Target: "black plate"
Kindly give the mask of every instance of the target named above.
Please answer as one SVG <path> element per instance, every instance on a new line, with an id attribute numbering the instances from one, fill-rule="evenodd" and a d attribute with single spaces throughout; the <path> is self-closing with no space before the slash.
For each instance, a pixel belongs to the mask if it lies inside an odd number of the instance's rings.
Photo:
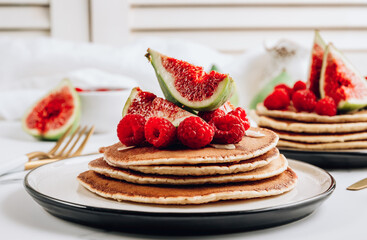
<path id="1" fill-rule="evenodd" d="M 367 167 L 367 153 L 355 151 L 313 151 L 301 150 L 285 149 L 279 148 L 280 152 L 288 158 L 299 160 L 308 163 L 318 166 L 322 168 L 331 169 L 344 168 L 363 168 Z"/>
<path id="2" fill-rule="evenodd" d="M 172 206 L 176 210 L 161 211 L 140 211 L 124 209 L 116 209 L 121 205 L 114 201 L 105 199 L 91 193 L 79 186 L 75 178 L 80 169 L 72 164 L 86 165 L 93 157 L 79 161 L 75 159 L 60 161 L 42 166 L 28 173 L 24 181 L 25 188 L 35 201 L 43 207 L 46 211 L 59 218 L 77 223 L 100 228 L 128 232 L 151 234 L 187 235 L 208 234 L 213 234 L 244 231 L 272 227 L 295 221 L 305 217 L 310 214 L 334 191 L 336 184 L 334 178 L 328 173 L 323 170 L 305 163 L 290 160 L 291 165 L 296 166 L 294 169 L 301 178 L 296 189 L 279 198 L 267 198 L 251 200 L 228 201 L 212 204 L 218 204 L 210 207 L 210 211 L 204 210 L 199 206 L 200 211 L 196 212 L 189 207 L 179 212 L 178 207 Z M 86 200 L 65 201 L 62 197 L 49 196 L 59 194 L 67 191 L 78 199 L 85 197 L 89 200 L 98 202 L 102 201 L 110 207 L 98 207 L 81 203 Z M 262 207 L 254 209 L 238 210 L 252 201 L 263 206 L 263 202 L 270 201 L 272 207 Z M 73 183 L 64 183 L 63 179 L 52 176 L 52 171 L 63 170 L 62 174 L 68 175 L 64 178 Z M 220 206 L 231 207 L 237 205 L 236 211 L 217 211 Z M 322 178 L 323 186 L 317 181 L 318 177 Z M 51 190 L 42 190 L 40 184 Z M 66 185 L 64 190 L 57 185 Z M 311 189 L 310 193 L 305 194 L 301 193 Z M 135 203 L 125 203 L 133 207 Z M 62 164 L 70 165 L 63 169 Z M 83 190 L 78 193 L 77 188 L 81 188 Z M 72 175 L 74 180 L 69 180 Z M 321 189 L 315 191 L 315 187 Z M 147 205 L 140 205 L 146 208 Z M 52 194 L 47 192 L 52 190 Z M 84 191 L 89 194 L 84 195 Z"/>

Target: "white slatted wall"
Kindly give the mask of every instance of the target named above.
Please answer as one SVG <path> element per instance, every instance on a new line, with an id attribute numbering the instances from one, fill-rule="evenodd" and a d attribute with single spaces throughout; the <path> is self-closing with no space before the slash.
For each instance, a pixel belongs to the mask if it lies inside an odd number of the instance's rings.
<path id="1" fill-rule="evenodd" d="M 222 0 L 131 0 L 131 9 L 129 17 L 131 40 L 146 36 L 175 37 L 191 40 L 205 44 L 224 52 L 236 54 L 240 53 L 267 42 L 274 42 L 282 38 L 294 40 L 305 46 L 311 46 L 312 42 L 314 29 L 320 29 L 323 37 L 343 51 L 363 73 L 367 75 L 367 0 L 361 0 L 232 0 L 228 1 Z"/>
<path id="2" fill-rule="evenodd" d="M 0 35 L 35 36 L 48 36 L 50 33 L 49 0 L 0 0 Z"/>
<path id="3" fill-rule="evenodd" d="M 40 0 L 0 0 L 0 35 L 45 36 L 81 41 L 89 41 L 106 44 L 117 45 L 122 45 L 145 36 L 154 36 L 170 38 L 180 38 L 205 44 L 224 52 L 237 54 L 262 44 L 266 41 L 273 42 L 281 38 L 286 38 L 294 40 L 306 46 L 310 46 L 314 28 L 319 29 L 326 40 L 331 41 L 339 48 L 343 50 L 367 74 L 367 0 L 361 0 L 190 0 Z"/>
<path id="4" fill-rule="evenodd" d="M 89 0 L 0 0 L 0 35 L 28 37 L 41 36 L 50 36 L 58 38 L 79 41 L 89 41 L 90 37 L 89 14 Z"/>

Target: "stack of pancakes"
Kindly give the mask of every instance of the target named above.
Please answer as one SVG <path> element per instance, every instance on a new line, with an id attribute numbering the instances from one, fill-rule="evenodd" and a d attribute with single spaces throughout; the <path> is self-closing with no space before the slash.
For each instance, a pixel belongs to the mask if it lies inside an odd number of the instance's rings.
<path id="1" fill-rule="evenodd" d="M 285 111 L 277 110 L 269 110 L 262 104 L 258 104 L 254 118 L 258 125 L 272 130 L 279 135 L 278 147 L 312 150 L 326 150 L 349 149 L 356 149 L 367 148 L 367 110 L 362 110 L 357 112 L 345 114 L 340 114 L 333 116 L 323 116 L 315 113 L 299 112 L 289 110 Z"/>
<path id="2" fill-rule="evenodd" d="M 124 148 L 120 142 L 108 147 L 102 147 L 100 151 L 104 156 L 89 163 L 89 170 L 80 174 L 77 179 L 84 187 L 100 196 L 117 200 L 159 204 L 198 204 L 222 200 L 243 199 L 271 196 L 281 194 L 290 190 L 296 185 L 297 177 L 293 170 L 288 167 L 288 163 L 284 156 L 280 154 L 276 146 L 278 139 L 277 135 L 271 131 L 260 128 L 251 128 L 249 132 L 256 131 L 258 136 L 245 136 L 240 143 L 236 144 L 234 149 L 215 148 L 210 146 L 200 149 L 190 149 L 177 147 L 168 149 L 158 149 L 151 146 L 128 148 Z"/>

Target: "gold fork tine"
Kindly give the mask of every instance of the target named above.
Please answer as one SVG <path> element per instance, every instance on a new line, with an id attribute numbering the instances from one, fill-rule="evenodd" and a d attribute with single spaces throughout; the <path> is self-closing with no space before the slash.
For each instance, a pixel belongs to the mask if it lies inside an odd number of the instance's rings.
<path id="1" fill-rule="evenodd" d="M 86 136 L 82 143 L 80 145 L 78 149 L 71 155 L 72 157 L 80 155 L 89 139 L 93 133 L 94 132 L 94 128 L 96 127 L 92 126 L 86 134 Z"/>
<path id="2" fill-rule="evenodd" d="M 87 126 L 85 126 L 79 133 L 78 137 L 77 138 L 74 142 L 72 146 L 70 148 L 66 154 L 62 155 L 62 157 L 66 157 L 70 156 L 72 151 L 76 145 L 79 141 L 80 139 L 85 133 L 87 129 Z"/>
<path id="3" fill-rule="evenodd" d="M 28 161 L 30 161 L 34 159 L 34 158 L 41 157 L 51 158 L 54 154 L 59 148 L 62 144 L 66 137 L 68 136 L 72 129 L 72 126 L 70 126 L 67 130 L 56 143 L 54 147 L 48 152 L 42 152 L 38 151 L 29 153 L 26 154 L 28 158 Z"/>
<path id="4" fill-rule="evenodd" d="M 80 126 L 77 127 L 77 128 L 70 137 L 65 145 L 59 152 L 55 153 L 55 157 L 60 157 L 62 156 L 64 152 L 70 144 L 78 132 L 80 128 Z"/>
<path id="5" fill-rule="evenodd" d="M 43 165 L 49 163 L 53 162 L 69 157 L 74 157 L 80 155 L 89 139 L 90 138 L 94 131 L 94 126 L 92 126 L 88 131 L 84 139 L 78 148 L 73 154 L 69 155 L 72 149 L 68 151 L 67 156 L 60 156 L 50 159 L 40 160 L 31 162 L 27 162 L 25 165 L 25 170 L 29 170 Z M 87 127 L 84 127 L 82 131 L 83 133 L 78 135 L 80 136 L 78 138 L 74 143 L 74 144 L 72 148 L 76 147 L 74 146 L 79 140 L 81 135 L 83 135 Z M 86 155 L 96 154 L 99 152 L 96 152 L 87 154 Z"/>
<path id="6" fill-rule="evenodd" d="M 70 133 L 73 127 L 74 126 L 70 126 L 67 130 L 57 142 L 55 146 L 49 151 L 49 155 L 50 153 L 51 155 L 55 153 L 59 148 L 64 140 Z"/>

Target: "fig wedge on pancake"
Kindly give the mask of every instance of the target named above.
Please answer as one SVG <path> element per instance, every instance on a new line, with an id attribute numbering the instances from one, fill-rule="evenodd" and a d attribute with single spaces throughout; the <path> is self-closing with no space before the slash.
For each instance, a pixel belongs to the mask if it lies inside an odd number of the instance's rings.
<path id="1" fill-rule="evenodd" d="M 323 61 L 324 52 L 327 45 L 320 35 L 318 30 L 316 30 L 314 35 L 314 39 L 313 46 L 311 54 L 310 65 L 308 76 L 308 82 L 307 82 L 309 89 L 317 96 L 315 97 L 320 97 L 319 83 L 320 79 L 320 75 L 322 67 Z"/>
<path id="2" fill-rule="evenodd" d="M 326 49 L 324 55 L 322 69 L 320 79 L 320 93 L 322 98 L 327 97 L 332 97 L 337 105 L 338 110 L 347 111 L 357 110 L 367 106 L 367 84 L 366 80 L 344 56 L 341 52 L 336 49 L 332 44 L 329 44 Z"/>
<path id="3" fill-rule="evenodd" d="M 151 63 L 155 71 L 161 88 L 165 98 L 179 106 L 186 106 L 187 108 L 199 111 L 209 111 L 214 110 L 221 106 L 230 99 L 234 91 L 235 87 L 234 81 L 228 74 L 224 74 L 213 71 L 206 73 L 202 67 L 196 66 L 189 63 L 166 56 L 152 49 L 148 49 L 146 56 Z"/>
<path id="4" fill-rule="evenodd" d="M 163 117 L 172 122 L 174 126 L 178 126 L 181 121 L 188 117 L 193 116 L 197 116 L 193 114 L 162 98 L 158 97 L 154 94 L 149 92 L 143 91 L 138 87 L 133 88 L 128 99 L 125 104 L 122 115 L 123 117 L 127 114 L 140 114 L 147 119 L 150 117 Z"/>

